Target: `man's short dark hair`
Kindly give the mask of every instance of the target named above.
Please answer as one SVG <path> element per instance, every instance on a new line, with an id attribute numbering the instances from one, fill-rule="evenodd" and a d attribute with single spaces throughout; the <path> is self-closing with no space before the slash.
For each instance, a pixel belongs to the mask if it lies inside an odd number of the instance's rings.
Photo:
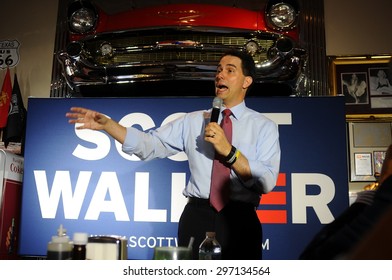
<path id="1" fill-rule="evenodd" d="M 233 56 L 240 58 L 242 67 L 242 70 L 245 76 L 251 76 L 253 80 L 255 80 L 256 74 L 256 67 L 252 56 L 248 53 L 244 51 L 241 51 L 233 49 L 224 53 L 222 57 L 223 57 L 228 55 Z"/>

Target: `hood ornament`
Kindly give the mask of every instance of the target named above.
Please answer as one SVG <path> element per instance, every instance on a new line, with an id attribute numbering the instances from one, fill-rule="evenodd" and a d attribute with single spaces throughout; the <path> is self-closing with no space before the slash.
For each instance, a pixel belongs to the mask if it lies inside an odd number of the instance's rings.
<path id="1" fill-rule="evenodd" d="M 201 16 L 200 12 L 196 10 L 170 10 L 160 11 L 156 14 L 160 17 L 168 19 L 177 21 L 182 23 L 186 23 L 187 22 L 192 21 Z"/>

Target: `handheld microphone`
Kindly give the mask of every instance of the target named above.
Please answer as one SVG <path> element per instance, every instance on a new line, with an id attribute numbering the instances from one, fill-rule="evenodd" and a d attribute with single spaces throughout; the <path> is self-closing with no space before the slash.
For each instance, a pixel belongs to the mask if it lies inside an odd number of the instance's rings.
<path id="1" fill-rule="evenodd" d="M 220 111 L 223 101 L 221 98 L 217 97 L 215 97 L 212 104 L 212 109 L 211 113 L 210 122 L 218 122 Z"/>

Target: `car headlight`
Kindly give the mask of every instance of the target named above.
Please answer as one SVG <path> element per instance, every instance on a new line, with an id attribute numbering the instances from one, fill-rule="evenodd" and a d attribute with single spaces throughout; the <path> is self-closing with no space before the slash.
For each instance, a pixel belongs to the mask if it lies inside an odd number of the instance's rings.
<path id="1" fill-rule="evenodd" d="M 96 20 L 96 15 L 94 11 L 88 8 L 82 8 L 78 10 L 77 10 L 71 15 L 70 20 L 70 26 L 73 31 L 79 33 L 85 33 L 90 31 L 94 28 Z"/>
<path id="2" fill-rule="evenodd" d="M 268 16 L 270 21 L 276 28 L 283 29 L 290 28 L 295 24 L 296 20 L 296 11 L 291 5 L 284 3 L 279 3 L 274 5 L 269 9 Z"/>

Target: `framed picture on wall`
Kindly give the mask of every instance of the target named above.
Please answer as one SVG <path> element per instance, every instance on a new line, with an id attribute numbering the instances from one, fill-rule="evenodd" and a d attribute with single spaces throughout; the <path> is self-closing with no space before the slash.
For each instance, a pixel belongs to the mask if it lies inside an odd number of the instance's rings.
<path id="1" fill-rule="evenodd" d="M 354 120 L 350 120 L 347 122 L 348 136 L 348 144 L 350 175 L 350 182 L 375 182 L 380 175 L 382 167 L 388 147 L 392 142 L 392 137 L 391 133 L 392 129 L 392 118 L 388 121 L 374 121 Z"/>
<path id="2" fill-rule="evenodd" d="M 391 70 L 389 67 L 389 57 L 378 58 L 342 57 L 338 57 L 331 60 L 331 87 L 333 95 L 341 95 L 345 97 L 346 103 L 346 114 L 390 114 L 392 107 L 392 82 L 388 77 L 392 76 Z"/>
<path id="3" fill-rule="evenodd" d="M 378 177 L 380 175 L 382 166 L 383 163 L 386 155 L 386 151 L 375 151 L 373 152 L 374 162 L 374 171 L 375 177 Z"/>
<path id="4" fill-rule="evenodd" d="M 354 153 L 354 162 L 353 160 L 354 165 L 351 174 L 351 181 L 370 181 L 374 180 L 373 171 L 372 161 L 372 157 L 371 153 Z"/>

